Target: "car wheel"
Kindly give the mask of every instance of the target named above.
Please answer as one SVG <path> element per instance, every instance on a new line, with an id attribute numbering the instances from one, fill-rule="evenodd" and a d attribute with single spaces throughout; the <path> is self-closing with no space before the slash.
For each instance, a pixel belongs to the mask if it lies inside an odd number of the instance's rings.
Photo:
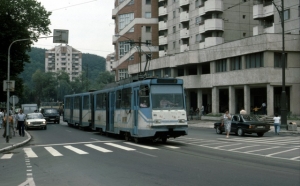
<path id="1" fill-rule="evenodd" d="M 222 130 L 221 132 L 220 127 L 217 127 L 216 130 L 217 135 L 218 134 L 222 134 Z"/>
<path id="2" fill-rule="evenodd" d="M 257 132 L 257 136 L 261 137 L 265 134 L 262 132 L 258 133 Z"/>
<path id="3" fill-rule="evenodd" d="M 244 132 L 242 128 L 238 128 L 237 132 L 238 136 L 243 136 L 244 134 Z"/>
<path id="4" fill-rule="evenodd" d="M 162 143 L 166 143 L 167 142 L 167 138 L 162 138 L 161 141 L 162 139 Z"/>
<path id="5" fill-rule="evenodd" d="M 46 127 L 45 125 L 44 130 L 47 130 L 47 126 Z"/>

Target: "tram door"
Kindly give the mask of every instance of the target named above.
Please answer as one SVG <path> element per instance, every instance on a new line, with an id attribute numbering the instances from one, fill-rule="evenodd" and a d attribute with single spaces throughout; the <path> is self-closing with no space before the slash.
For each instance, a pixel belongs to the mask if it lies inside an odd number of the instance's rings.
<path id="1" fill-rule="evenodd" d="M 137 133 L 138 129 L 138 121 L 139 105 L 138 101 L 139 99 L 138 100 L 139 94 L 139 87 L 135 87 L 134 89 L 133 102 L 134 118 L 134 123 L 133 134 L 136 135 L 137 135 L 138 131 Z"/>
<path id="2" fill-rule="evenodd" d="M 106 127 L 108 131 L 113 131 L 114 129 L 114 119 L 115 103 L 115 92 L 110 92 L 109 94 L 108 101 L 108 105 L 109 109 L 107 110 L 109 110 L 108 115 L 108 120 L 107 125 Z"/>

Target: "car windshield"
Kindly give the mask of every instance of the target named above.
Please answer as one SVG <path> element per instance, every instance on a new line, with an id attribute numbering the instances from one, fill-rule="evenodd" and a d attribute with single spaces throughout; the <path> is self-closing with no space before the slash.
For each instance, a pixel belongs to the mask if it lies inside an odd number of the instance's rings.
<path id="1" fill-rule="evenodd" d="M 59 112 L 55 109 L 45 109 L 44 113 L 57 113 Z"/>
<path id="2" fill-rule="evenodd" d="M 163 86 L 152 86 L 151 89 L 151 93 L 153 109 L 171 109 L 169 108 L 176 109 L 184 109 L 183 94 L 181 87 L 182 86 L 174 85 L 165 85 Z"/>
<path id="3" fill-rule="evenodd" d="M 44 118 L 42 114 L 28 114 L 27 117 L 27 119 L 43 119 Z"/>
<path id="4" fill-rule="evenodd" d="M 242 116 L 245 122 L 246 121 L 259 121 L 259 119 L 254 115 L 242 115 Z"/>

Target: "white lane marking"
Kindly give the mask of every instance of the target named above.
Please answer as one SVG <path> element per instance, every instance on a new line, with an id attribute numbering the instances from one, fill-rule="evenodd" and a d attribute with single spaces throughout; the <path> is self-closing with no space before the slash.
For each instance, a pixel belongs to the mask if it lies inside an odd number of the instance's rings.
<path id="1" fill-rule="evenodd" d="M 137 151 L 135 151 L 135 152 L 148 156 L 153 157 L 157 157 L 157 156 L 146 153 L 141 152 Z"/>
<path id="2" fill-rule="evenodd" d="M 33 170 L 29 169 L 28 168 L 27 172 L 31 172 Z"/>
<path id="3" fill-rule="evenodd" d="M 130 148 L 116 144 L 110 143 L 106 143 L 104 144 L 108 145 L 118 148 L 129 151 L 134 151 L 135 149 Z"/>
<path id="4" fill-rule="evenodd" d="M 300 159 L 300 156 L 292 158 L 289 159 L 292 160 Z"/>
<path id="5" fill-rule="evenodd" d="M 268 148 L 260 149 L 244 152 L 245 153 L 250 153 L 260 151 L 272 149 L 278 148 L 282 148 L 280 147 L 272 147 Z"/>
<path id="6" fill-rule="evenodd" d="M 101 152 L 107 153 L 108 152 L 114 152 L 107 149 L 97 146 L 96 146 L 92 144 L 85 144 L 85 146 L 92 148 Z"/>
<path id="7" fill-rule="evenodd" d="M 43 147 L 53 156 L 63 156 L 63 155 L 53 148 L 51 147 Z"/>
<path id="8" fill-rule="evenodd" d="M 229 146 L 241 145 L 241 143 L 237 143 L 235 144 L 231 144 L 225 145 L 214 147 L 212 147 L 216 149 Z"/>
<path id="9" fill-rule="evenodd" d="M 136 144 L 129 142 L 124 142 L 124 143 L 135 146 L 147 149 L 153 150 L 154 149 L 159 149 L 154 147 L 142 145 Z"/>
<path id="10" fill-rule="evenodd" d="M 27 178 L 27 180 L 19 185 L 20 186 L 35 186 L 35 182 L 34 182 L 33 178 Z M 27 173 L 27 175 L 28 175 L 28 174 Z"/>
<path id="11" fill-rule="evenodd" d="M 294 151 L 292 150 L 297 150 L 300 148 L 293 148 L 295 149 L 291 149 L 287 150 L 274 153 L 266 155 L 265 156 L 269 157 L 270 156 L 283 153 L 285 152 Z"/>
<path id="12" fill-rule="evenodd" d="M 229 151 L 233 151 L 246 148 L 255 147 L 260 145 L 253 145 L 251 146 L 246 146 L 232 149 L 227 150 Z"/>
<path id="13" fill-rule="evenodd" d="M 164 147 L 170 148 L 173 149 L 177 149 L 181 147 L 179 147 L 167 145 L 164 145 Z"/>
<path id="14" fill-rule="evenodd" d="M 27 168 L 32 168 L 32 166 L 27 166 Z"/>
<path id="15" fill-rule="evenodd" d="M 95 141 L 81 142 L 67 143 L 53 144 L 38 145 L 34 145 L 37 146 L 42 146 L 40 147 L 45 146 L 52 146 L 67 145 L 82 144 L 97 143 L 103 142 L 101 143 L 108 142 L 119 142 L 119 140 L 114 140 L 112 141 Z"/>
<path id="16" fill-rule="evenodd" d="M 28 157 L 29 158 L 34 158 L 38 157 L 32 150 L 31 148 L 23 148 L 24 151 Z M 26 160 L 25 162 L 27 162 Z"/>
<path id="17" fill-rule="evenodd" d="M 88 154 L 88 153 L 77 148 L 70 146 L 63 146 L 66 148 L 78 154 Z"/>
<path id="18" fill-rule="evenodd" d="M 9 159 L 14 155 L 11 153 L 9 154 L 5 154 L 0 158 L 3 159 Z"/>

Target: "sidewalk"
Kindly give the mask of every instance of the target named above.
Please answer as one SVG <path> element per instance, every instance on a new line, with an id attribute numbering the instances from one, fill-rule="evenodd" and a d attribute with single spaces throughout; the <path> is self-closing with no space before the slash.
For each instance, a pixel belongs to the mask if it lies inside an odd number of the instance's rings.
<path id="1" fill-rule="evenodd" d="M 16 133 L 15 137 L 13 137 L 9 139 L 9 143 L 6 142 L 6 138 L 3 138 L 2 133 L 3 135 L 4 129 L 2 129 L 4 128 L 0 129 L 0 135 L 1 133 L 0 140 L 0 153 L 11 150 L 15 148 L 19 147 L 25 144 L 31 140 L 31 136 L 25 129 L 25 135 L 26 136 L 22 137 L 18 135 L 20 134 Z"/>
<path id="2" fill-rule="evenodd" d="M 188 123 L 189 127 L 197 127 L 208 128 L 212 128 L 213 130 L 214 126 L 214 123 L 219 121 L 207 120 L 189 120 Z M 297 127 L 297 131 L 289 131 L 285 129 L 280 129 L 280 133 L 289 134 L 300 134 L 300 127 Z M 271 125 L 270 130 L 269 132 L 274 133 L 275 133 L 274 126 Z"/>

